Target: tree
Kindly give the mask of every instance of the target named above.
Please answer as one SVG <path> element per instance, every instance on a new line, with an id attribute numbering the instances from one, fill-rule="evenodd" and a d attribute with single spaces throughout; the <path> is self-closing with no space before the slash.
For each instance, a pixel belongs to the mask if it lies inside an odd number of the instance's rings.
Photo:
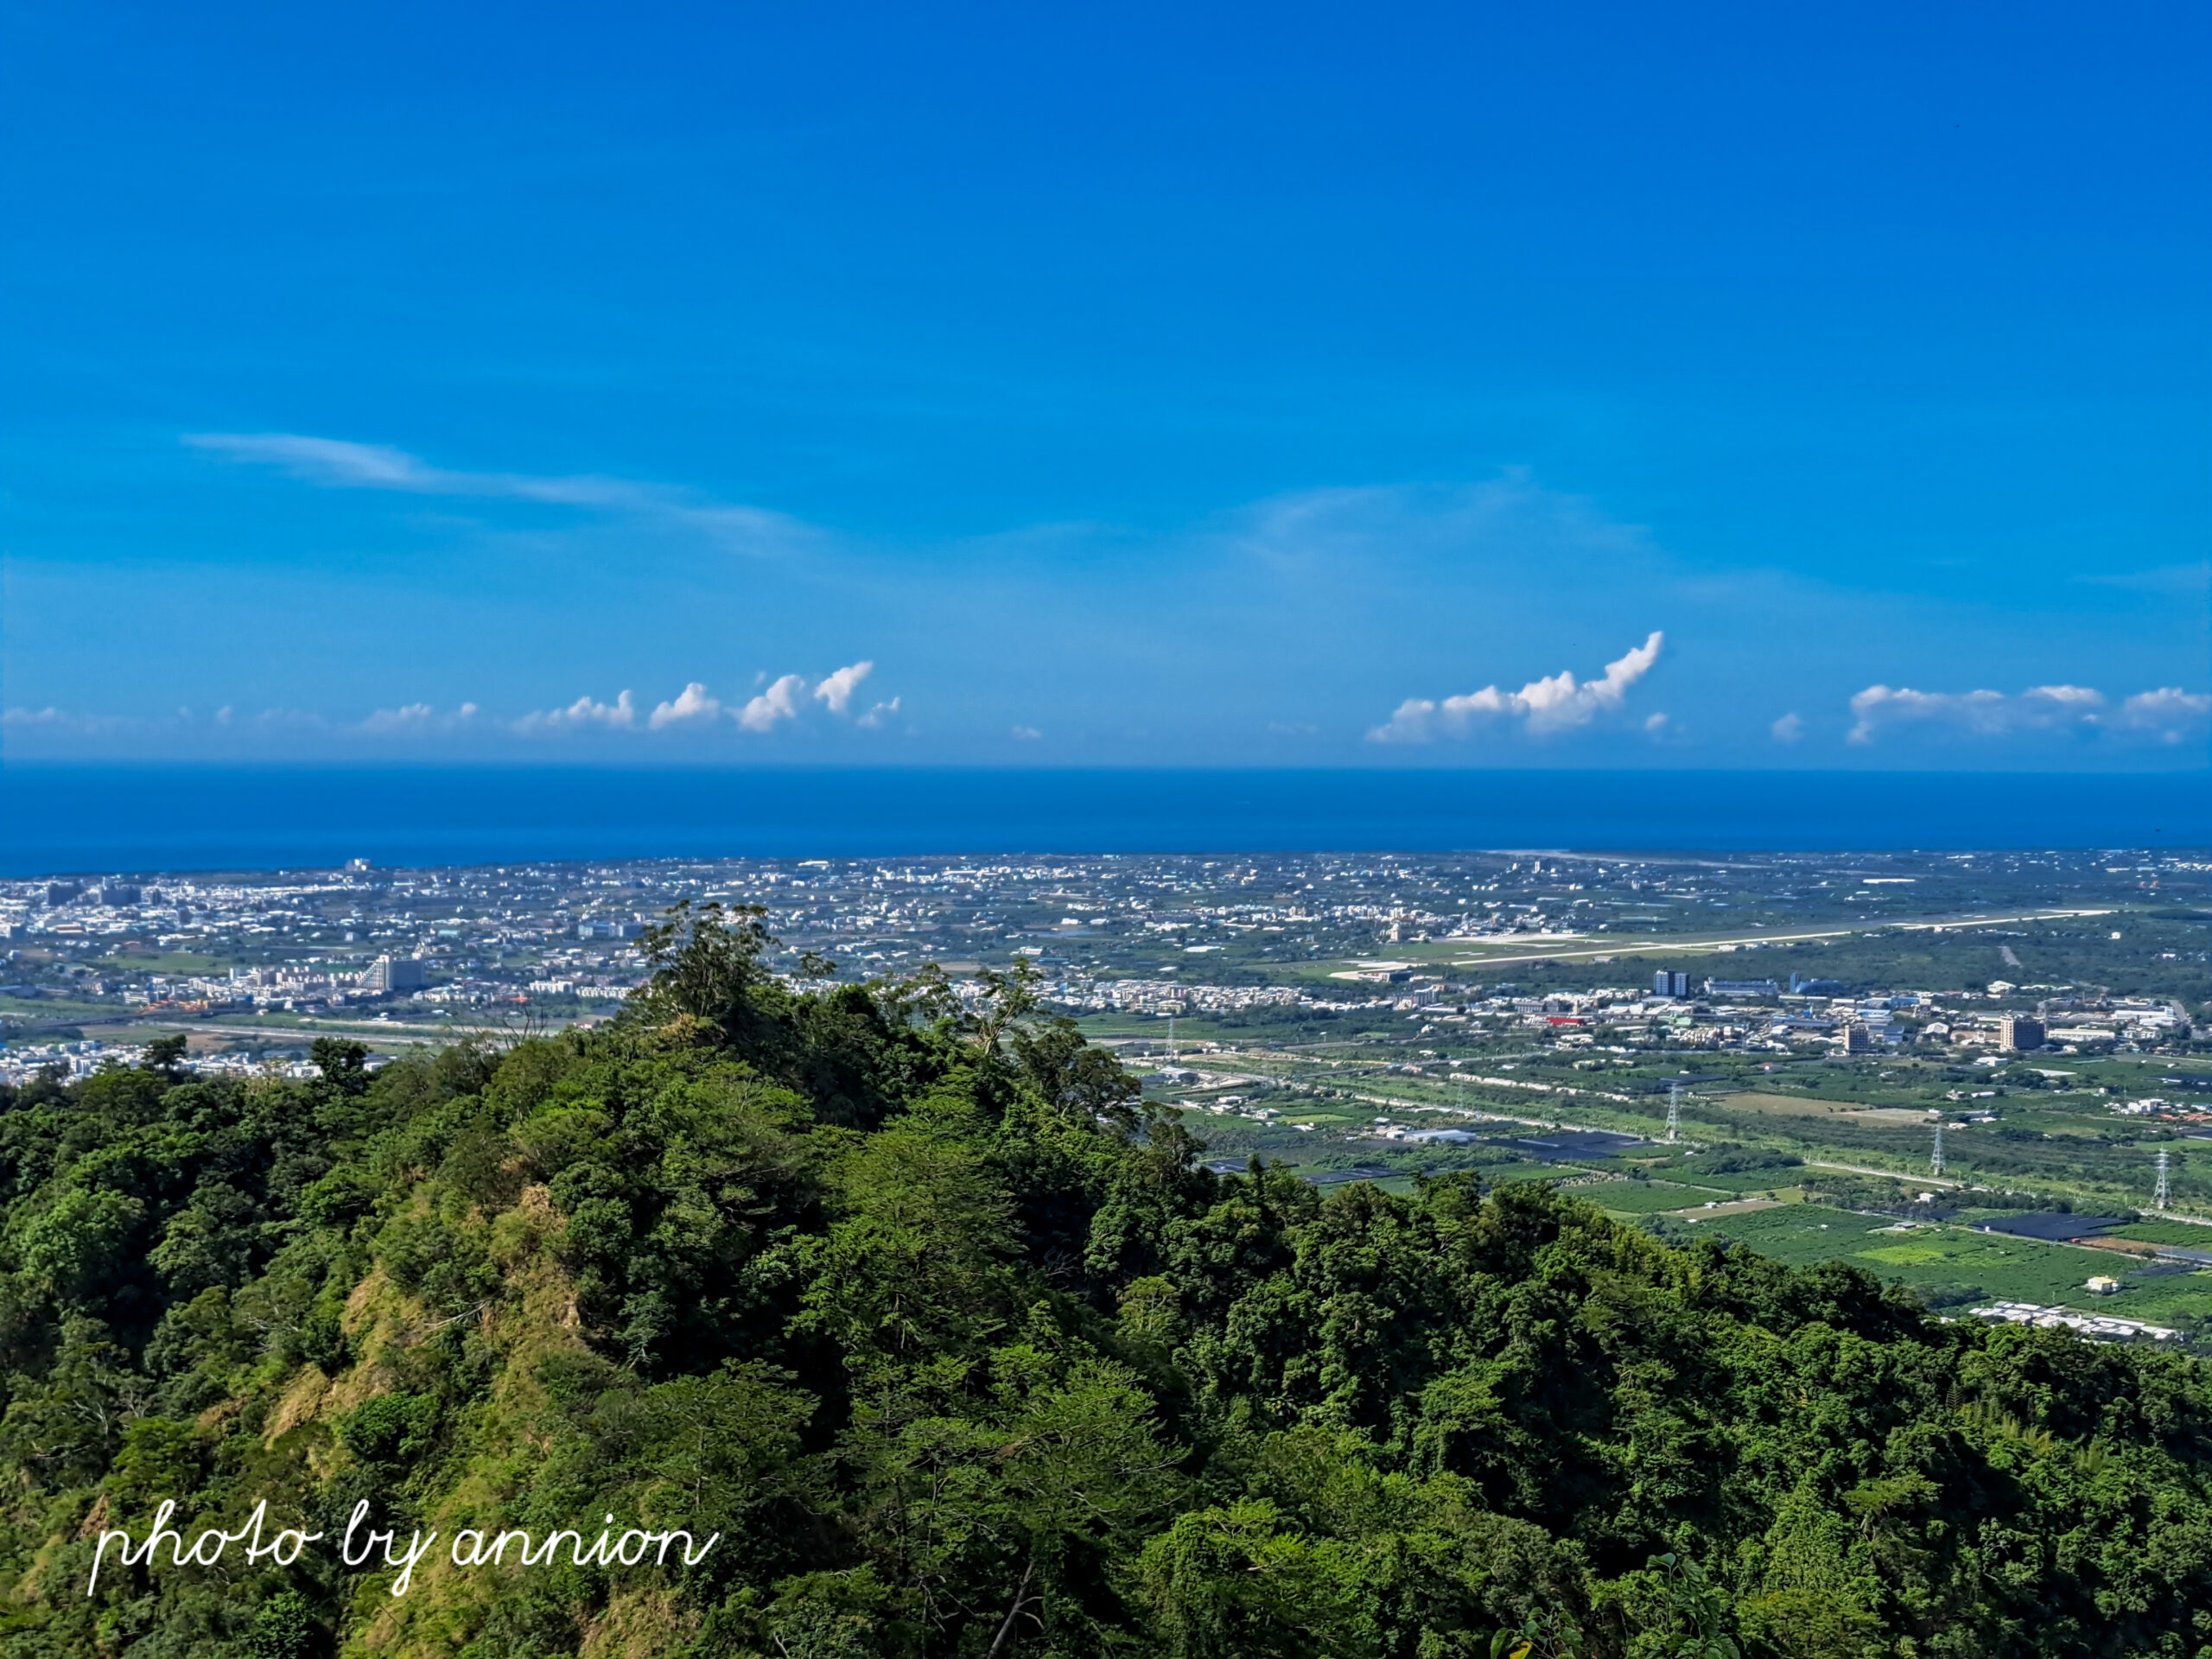
<path id="1" fill-rule="evenodd" d="M 736 1039 L 753 1023 L 752 995 L 771 979 L 761 958 L 777 942 L 766 928 L 764 907 L 682 900 L 666 912 L 667 919 L 646 929 L 639 945 L 654 972 L 647 985 L 625 1004 L 626 1018 L 658 1027 L 687 1018 L 717 1030 L 726 1040 Z"/>
<path id="2" fill-rule="evenodd" d="M 187 1052 L 188 1039 L 184 1033 L 174 1033 L 149 1040 L 146 1046 L 143 1065 L 146 1070 L 175 1077 L 181 1074 L 181 1068 Z"/>
<path id="3" fill-rule="evenodd" d="M 279 1592 L 258 1605 L 251 1624 L 236 1647 L 241 1659 L 315 1659 L 328 1649 L 328 1637 L 307 1598 L 296 1590 L 289 1589 Z"/>
<path id="4" fill-rule="evenodd" d="M 315 1039 L 310 1046 L 310 1058 L 318 1069 L 325 1083 L 344 1097 L 353 1098 L 365 1092 L 369 1080 L 366 1065 L 370 1052 L 365 1044 L 347 1039 L 323 1037 Z"/>

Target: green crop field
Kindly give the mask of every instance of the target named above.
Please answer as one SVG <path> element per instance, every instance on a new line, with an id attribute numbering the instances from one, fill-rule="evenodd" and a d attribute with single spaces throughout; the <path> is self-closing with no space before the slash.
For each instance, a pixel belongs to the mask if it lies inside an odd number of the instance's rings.
<path id="1" fill-rule="evenodd" d="M 1977 1301 L 2012 1300 L 2055 1305 L 2162 1323 L 2177 1316 L 2212 1318 L 2212 1273 L 2144 1272 L 2146 1265 L 2113 1253 L 1976 1232 L 1957 1225 L 1919 1225 L 1904 1232 L 1891 1231 L 1897 1223 L 1808 1204 L 1718 1217 L 1699 1227 L 1796 1266 L 1837 1258 L 1948 1300 L 1965 1287 L 1978 1289 Z M 2090 1276 L 2117 1276 L 2126 1287 L 2113 1294 L 2092 1294 L 2084 1287 Z"/>
<path id="2" fill-rule="evenodd" d="M 1709 1173 L 1697 1168 L 1694 1160 L 1668 1172 L 1669 1178 L 1738 1195 L 1769 1192 L 1794 1186 L 1803 1178 L 1804 1172 L 1798 1167 L 1783 1167 L 1743 1172 Z"/>
<path id="3" fill-rule="evenodd" d="M 1732 1196 L 1707 1188 L 1686 1186 L 1666 1182 L 1616 1181 L 1590 1187 L 1572 1189 L 1572 1194 L 1617 1216 L 1635 1217 L 1685 1209 Z"/>
<path id="4" fill-rule="evenodd" d="M 2090 1299 L 2098 1310 L 2109 1310 L 2124 1317 L 2170 1325 L 2179 1319 L 2202 1319 L 2212 1317 L 2212 1272 L 2198 1271 L 2139 1279 L 2131 1274 L 2120 1274 L 2127 1288 L 2115 1295 Z"/>
<path id="5" fill-rule="evenodd" d="M 2158 1244 L 2165 1244 L 2212 1251 L 2212 1227 L 2170 1220 L 2146 1220 L 2113 1230 L 2110 1236 Z"/>
<path id="6" fill-rule="evenodd" d="M 105 973 L 147 974 L 207 974 L 216 970 L 226 959 L 209 953 L 170 950 L 162 950 L 143 948 L 119 951 L 92 960 L 89 965 Z"/>

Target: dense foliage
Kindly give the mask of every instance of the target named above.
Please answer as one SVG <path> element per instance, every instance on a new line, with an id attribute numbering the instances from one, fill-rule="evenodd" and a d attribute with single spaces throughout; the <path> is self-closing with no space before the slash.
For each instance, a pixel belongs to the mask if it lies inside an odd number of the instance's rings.
<path id="1" fill-rule="evenodd" d="M 1000 977 L 964 1004 L 943 980 L 798 995 L 767 976 L 754 918 L 687 913 L 652 940 L 664 970 L 618 1025 L 505 1046 L 461 1047 L 369 1074 L 356 1047 L 323 1043 L 321 1081 L 199 1082 L 172 1070 L 176 1055 L 0 1100 L 0 1655 L 419 1655 L 1229 1656 L 2212 1654 L 2212 1391 L 2196 1362 L 2033 1332 L 1948 1323 L 1847 1268 L 1793 1272 L 1734 1249 L 1673 1249 L 1539 1186 L 1443 1178 L 1402 1198 L 1357 1184 L 1326 1194 L 1277 1172 L 1217 1178 L 1179 1123 L 1148 1112 L 1118 1065 Z M 689 1527 L 723 1541 L 696 1566 L 460 1572 L 435 1549 L 404 1598 L 384 1567 L 348 1573 L 323 1549 L 291 1567 L 105 1567 L 95 1595 L 83 1591 L 100 1529 L 140 1529 L 165 1496 L 195 1525 L 235 1525 L 258 1499 L 335 1535 L 360 1501 L 383 1529 Z"/>

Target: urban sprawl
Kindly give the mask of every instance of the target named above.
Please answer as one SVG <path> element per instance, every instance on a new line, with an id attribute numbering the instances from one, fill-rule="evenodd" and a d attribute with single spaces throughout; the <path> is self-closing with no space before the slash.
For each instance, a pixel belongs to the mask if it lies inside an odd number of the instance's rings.
<path id="1" fill-rule="evenodd" d="M 1691 856 L 1535 851 L 1454 854 L 593 861 L 441 869 L 341 868 L 265 873 L 97 873 L 0 883 L 0 1084 L 132 1063 L 154 1037 L 186 1035 L 185 1065 L 207 1073 L 312 1075 L 317 1037 L 360 1040 L 380 1060 L 421 1044 L 499 1041 L 613 1018 L 652 969 L 653 932 L 680 906 L 756 908 L 788 983 L 898 980 L 936 963 L 971 1003 L 996 976 L 1026 963 L 1043 1007 L 1117 1052 L 1152 1101 L 1183 1113 L 1221 1169 L 1272 1160 L 1315 1182 L 1418 1180 L 1456 1170 L 1554 1182 L 1657 1233 L 1732 1238 L 1784 1259 L 1843 1258 L 1984 1318 L 2066 1323 L 2105 1337 L 2194 1341 L 2212 1320 L 2212 1007 L 2205 856 L 2135 851 Z"/>

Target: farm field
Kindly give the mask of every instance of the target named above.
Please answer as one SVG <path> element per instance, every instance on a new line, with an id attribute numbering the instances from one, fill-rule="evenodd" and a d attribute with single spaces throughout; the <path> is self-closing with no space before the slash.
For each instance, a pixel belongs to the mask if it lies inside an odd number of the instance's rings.
<path id="1" fill-rule="evenodd" d="M 1711 1189 L 1653 1181 L 1624 1180 L 1575 1190 L 1575 1195 L 1616 1216 L 1632 1217 L 1685 1209 L 1712 1200 L 1727 1200 L 1736 1195 Z"/>
<path id="2" fill-rule="evenodd" d="M 1790 1167 L 1711 1173 L 1697 1169 L 1694 1160 L 1685 1160 L 1681 1165 L 1667 1170 L 1665 1179 L 1740 1196 L 1777 1192 L 1794 1187 L 1805 1173 L 1801 1168 Z M 1660 1179 L 1659 1172 L 1654 1171 L 1654 1179 Z"/>
<path id="3" fill-rule="evenodd" d="M 1901 1281 L 1944 1302 L 2028 1301 L 2164 1323 L 2177 1316 L 2212 1319 L 2212 1274 L 2155 1269 L 2113 1252 L 1980 1233 L 1957 1224 L 1910 1224 L 1906 1231 L 1890 1220 L 1805 1203 L 1727 1217 L 1703 1226 L 1777 1260 L 1800 1266 L 1832 1259 L 1847 1261 L 1883 1278 Z M 2091 1294 L 2084 1287 L 2094 1274 L 2119 1277 L 2126 1287 L 2113 1294 Z"/>
<path id="4" fill-rule="evenodd" d="M 2164 1244 L 2212 1251 L 2212 1227 L 2179 1221 L 2146 1219 L 2113 1230 L 2106 1236 L 2159 1244 Z"/>
<path id="5" fill-rule="evenodd" d="M 1718 1103 L 1732 1111 L 1745 1111 L 1800 1118 L 1843 1117 L 1856 1122 L 1888 1125 L 1923 1122 L 1929 1116 L 1926 1108 L 1872 1105 L 1854 1101 L 1838 1101 L 1807 1095 L 1787 1095 L 1759 1091 L 1745 1091 L 1729 1095 Z"/>

